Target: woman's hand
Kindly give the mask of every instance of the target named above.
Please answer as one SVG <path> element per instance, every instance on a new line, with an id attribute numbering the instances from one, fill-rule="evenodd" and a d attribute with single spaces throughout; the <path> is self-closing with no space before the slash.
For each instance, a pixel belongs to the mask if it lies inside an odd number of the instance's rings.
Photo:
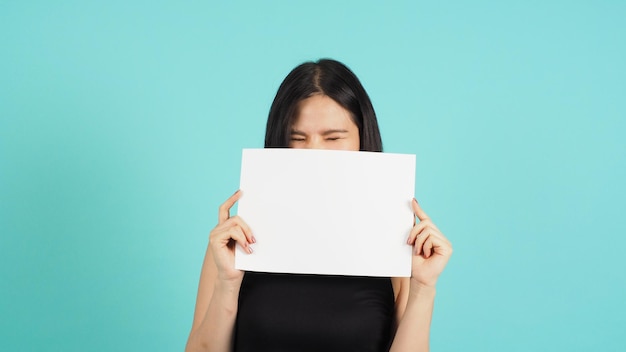
<path id="1" fill-rule="evenodd" d="M 228 199 L 219 208 L 218 224 L 210 233 L 209 244 L 218 272 L 218 279 L 224 281 L 237 281 L 240 283 L 243 277 L 243 271 L 235 269 L 234 265 L 235 249 L 236 244 L 239 244 L 246 253 L 252 253 L 251 243 L 255 243 L 255 240 L 249 227 L 240 217 L 236 216 L 230 217 L 230 209 L 240 198 L 243 193 L 239 190 Z"/>
<path id="2" fill-rule="evenodd" d="M 408 238 L 407 243 L 413 246 L 412 272 L 411 281 L 422 285 L 434 287 L 439 276 L 445 267 L 452 253 L 452 248 L 451 244 L 435 225 L 421 208 L 416 199 L 413 199 L 412 204 L 413 211 L 419 222 L 415 224 Z"/>

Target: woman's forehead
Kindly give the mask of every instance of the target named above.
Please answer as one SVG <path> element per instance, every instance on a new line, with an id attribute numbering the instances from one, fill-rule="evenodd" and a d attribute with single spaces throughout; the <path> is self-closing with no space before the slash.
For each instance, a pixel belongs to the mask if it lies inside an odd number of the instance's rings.
<path id="1" fill-rule="evenodd" d="M 317 130 L 334 129 L 346 129 L 355 126 L 353 121 L 349 112 L 331 98 L 327 96 L 320 95 L 316 95 L 301 101 L 298 105 L 298 110 L 292 126 L 295 129 L 313 129 Z"/>

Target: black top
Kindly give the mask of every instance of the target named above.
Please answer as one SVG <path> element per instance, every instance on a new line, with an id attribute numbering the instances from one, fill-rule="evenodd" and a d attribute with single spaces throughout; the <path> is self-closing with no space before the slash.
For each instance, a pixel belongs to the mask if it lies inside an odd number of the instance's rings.
<path id="1" fill-rule="evenodd" d="M 390 278 L 277 274 L 246 272 L 241 286 L 235 336 L 235 352 L 294 351 L 300 352 L 317 351 L 331 352 L 336 351 L 346 352 L 351 351 L 387 351 L 390 344 L 394 307 L 394 296 Z"/>

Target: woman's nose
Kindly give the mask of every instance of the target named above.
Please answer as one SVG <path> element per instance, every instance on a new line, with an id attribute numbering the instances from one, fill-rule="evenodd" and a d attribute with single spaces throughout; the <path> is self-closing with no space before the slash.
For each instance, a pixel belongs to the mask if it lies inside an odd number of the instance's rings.
<path id="1" fill-rule="evenodd" d="M 321 138 L 309 138 L 305 146 L 305 149 L 325 149 L 325 147 L 324 140 Z"/>

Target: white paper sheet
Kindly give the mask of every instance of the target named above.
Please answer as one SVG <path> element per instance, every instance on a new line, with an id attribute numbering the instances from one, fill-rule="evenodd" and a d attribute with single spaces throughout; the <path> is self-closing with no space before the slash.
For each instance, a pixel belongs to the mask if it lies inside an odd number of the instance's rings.
<path id="1" fill-rule="evenodd" d="M 413 224 L 413 212 L 410 203 L 414 195 L 415 155 L 365 152 L 291 149 L 243 149 L 240 185 L 243 195 L 238 204 L 238 213 L 250 227 L 257 241 L 252 247 L 254 252 L 248 255 L 237 245 L 235 268 L 248 271 L 313 274 L 402 277 L 411 276 L 411 247 L 405 243 Z"/>

